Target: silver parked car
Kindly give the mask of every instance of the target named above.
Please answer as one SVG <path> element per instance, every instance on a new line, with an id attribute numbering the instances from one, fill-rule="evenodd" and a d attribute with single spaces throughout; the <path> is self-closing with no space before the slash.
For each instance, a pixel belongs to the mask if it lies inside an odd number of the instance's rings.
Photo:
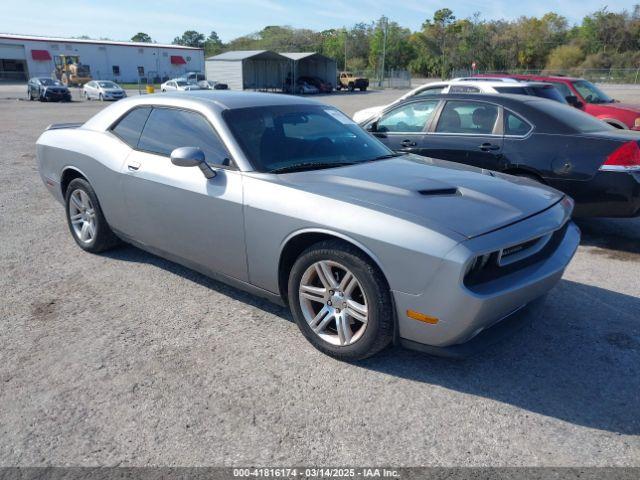
<path id="1" fill-rule="evenodd" d="M 83 87 L 83 95 L 86 100 L 90 100 L 94 99 L 102 101 L 107 100 L 118 100 L 126 97 L 126 91 L 114 82 L 103 80 L 93 80 L 86 83 Z"/>
<path id="2" fill-rule="evenodd" d="M 570 220 L 573 202 L 560 192 L 524 179 L 423 157 L 395 154 L 335 108 L 302 98 L 256 93 L 204 91 L 130 98 L 108 107 L 82 125 L 53 125 L 37 140 L 37 157 L 42 179 L 54 197 L 64 205 L 70 232 L 81 249 L 100 253 L 122 240 L 289 307 L 302 333 L 319 350 L 341 359 L 362 359 L 379 351 L 393 341 L 435 353 L 451 354 L 496 330 L 493 326 L 554 287 L 579 244 L 579 231 Z"/>

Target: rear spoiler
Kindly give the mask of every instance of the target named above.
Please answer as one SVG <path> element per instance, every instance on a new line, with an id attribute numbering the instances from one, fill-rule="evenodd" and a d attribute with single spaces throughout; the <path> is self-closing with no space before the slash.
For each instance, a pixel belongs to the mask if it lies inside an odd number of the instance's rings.
<path id="1" fill-rule="evenodd" d="M 47 127 L 46 130 L 67 129 L 72 129 L 81 127 L 84 124 L 80 123 L 59 123 L 57 124 L 52 124 Z"/>

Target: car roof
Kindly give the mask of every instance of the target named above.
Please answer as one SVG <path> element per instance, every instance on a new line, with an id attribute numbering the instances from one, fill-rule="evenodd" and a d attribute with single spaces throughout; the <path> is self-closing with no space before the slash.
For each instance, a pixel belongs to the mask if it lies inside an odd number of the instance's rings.
<path id="1" fill-rule="evenodd" d="M 405 100 L 399 104 L 393 105 L 394 108 L 401 104 L 434 99 L 459 100 L 490 102 L 502 105 L 507 107 L 525 104 L 534 106 L 543 102 L 554 102 L 556 101 L 540 97 L 529 95 L 486 93 L 457 93 L 453 94 L 436 94 L 425 97 L 412 97 Z"/>

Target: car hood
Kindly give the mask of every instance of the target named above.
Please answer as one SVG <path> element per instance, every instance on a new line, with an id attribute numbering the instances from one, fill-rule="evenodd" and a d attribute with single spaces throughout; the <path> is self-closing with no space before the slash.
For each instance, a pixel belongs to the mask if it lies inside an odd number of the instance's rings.
<path id="1" fill-rule="evenodd" d="M 640 113 L 640 106 L 631 104 L 623 103 L 611 103 L 609 104 L 603 104 L 607 106 L 607 107 L 625 111 L 627 112 Z"/>
<path id="2" fill-rule="evenodd" d="M 547 209 L 562 199 L 565 194 L 527 179 L 501 174 L 446 161 L 411 155 L 401 157 L 344 167 L 279 175 L 284 182 L 313 193 L 358 204 L 400 217 L 427 227 L 454 232 L 468 239 L 507 226 Z"/>

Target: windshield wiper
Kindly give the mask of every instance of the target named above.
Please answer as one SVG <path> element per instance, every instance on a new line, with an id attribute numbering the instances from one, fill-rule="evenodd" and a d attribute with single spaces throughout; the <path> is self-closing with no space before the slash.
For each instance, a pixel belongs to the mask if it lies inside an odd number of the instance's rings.
<path id="1" fill-rule="evenodd" d="M 269 171 L 268 173 L 289 173 L 308 170 L 322 169 L 353 165 L 359 162 L 327 162 L 323 163 L 319 162 L 302 162 L 277 168 Z"/>

